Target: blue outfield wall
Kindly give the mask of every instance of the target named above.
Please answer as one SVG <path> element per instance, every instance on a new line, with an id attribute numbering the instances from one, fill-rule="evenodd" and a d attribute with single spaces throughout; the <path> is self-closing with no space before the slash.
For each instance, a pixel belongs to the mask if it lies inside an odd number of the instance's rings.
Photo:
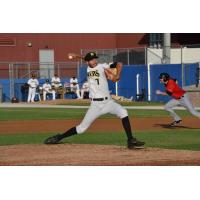
<path id="1" fill-rule="evenodd" d="M 118 83 L 118 95 L 123 96 L 127 98 L 130 98 L 132 95 L 135 100 L 136 96 L 136 75 L 138 74 L 140 75 L 139 82 L 140 87 L 139 88 L 141 93 L 142 89 L 145 89 L 146 93 L 146 99 L 147 97 L 147 87 L 148 89 L 147 80 L 147 66 L 145 65 L 135 65 L 133 66 L 123 66 L 123 68 L 120 81 Z M 83 82 L 87 80 L 87 68 L 88 67 L 84 66 L 80 68 L 79 74 L 79 78 L 80 82 Z M 115 94 L 115 83 L 108 81 L 109 88 L 111 92 L 111 94 Z"/>
<path id="2" fill-rule="evenodd" d="M 129 66 L 123 66 L 123 68 L 121 78 L 119 82 L 118 83 L 118 94 L 125 97 L 129 98 L 132 96 L 136 99 L 136 75 L 139 74 L 140 76 L 139 80 L 139 84 L 140 94 L 143 88 L 145 91 L 146 100 L 147 100 L 148 94 L 148 87 L 147 66 L 145 65 L 131 65 Z M 182 65 L 180 64 L 152 64 L 154 65 L 150 65 L 151 87 L 151 101 L 164 102 L 168 101 L 171 97 L 164 96 L 160 96 L 155 94 L 155 91 L 159 89 L 160 90 L 164 91 L 165 87 L 161 84 L 160 83 L 158 78 L 160 74 L 160 73 L 165 72 L 169 73 L 172 77 L 177 79 L 181 87 L 182 87 Z M 199 66 L 197 62 L 196 64 L 184 64 L 185 84 L 183 85 L 187 86 L 195 84 L 196 74 L 196 70 Z M 86 81 L 87 75 L 87 66 L 86 68 L 85 66 L 80 68 L 79 80 L 82 82 Z M 109 85 L 109 90 L 110 88 L 112 94 L 115 94 L 115 84 L 110 81 L 108 81 Z"/>
<path id="3" fill-rule="evenodd" d="M 28 79 L 15 79 L 14 82 L 14 92 L 15 98 L 16 96 L 19 100 L 20 101 L 27 101 L 27 94 L 22 94 L 21 87 L 23 85 L 28 82 Z M 3 102 L 9 102 L 10 100 L 10 80 L 8 79 L 0 79 L 0 83 L 3 87 Z M 70 83 L 69 82 L 70 79 L 68 78 L 64 78 L 66 79 L 61 79 L 62 84 L 64 84 L 66 82 Z M 39 84 L 41 87 L 44 83 L 46 79 L 39 79 Z M 67 96 L 68 98 L 72 98 L 72 96 Z"/>
<path id="4" fill-rule="evenodd" d="M 146 65 L 132 65 L 130 66 L 124 66 L 122 72 L 120 81 L 118 83 L 118 94 L 127 98 L 134 97 L 132 98 L 136 99 L 136 75 L 139 74 L 139 89 L 141 94 L 143 88 L 145 91 L 145 98 L 147 101 L 148 93 L 148 75 L 147 77 L 148 71 Z M 155 65 L 150 65 L 151 87 L 150 86 L 151 92 L 151 101 L 164 102 L 169 101 L 170 97 L 156 95 L 155 92 L 158 89 L 163 91 L 165 89 L 163 85 L 159 83 L 158 77 L 161 72 L 165 72 L 169 73 L 172 77 L 176 78 L 182 87 L 182 64 L 153 64 Z M 185 77 L 184 84 L 185 86 L 194 85 L 196 81 L 196 69 L 200 66 L 197 62 L 196 64 L 186 64 L 184 67 L 184 71 Z M 21 90 L 21 86 L 29 80 L 27 79 L 17 79 L 13 81 L 15 82 L 14 87 L 15 96 L 21 101 L 26 101 L 26 97 L 22 94 Z M 3 101 L 10 101 L 10 83 L 9 79 L 0 79 L 0 83 L 3 87 Z M 83 83 L 87 80 L 87 66 L 82 66 L 84 67 L 80 67 L 79 74 L 79 86 L 81 87 Z M 112 94 L 115 94 L 115 83 L 108 81 L 109 87 Z M 69 82 L 69 78 L 61 79 L 62 83 Z M 45 81 L 45 79 L 39 79 L 40 85 L 42 85 Z"/>
<path id="5" fill-rule="evenodd" d="M 197 69 L 199 66 L 199 64 L 197 63 L 193 63 L 195 64 L 185 64 L 184 66 L 184 70 L 185 78 L 184 76 L 185 81 L 184 79 L 185 83 L 185 86 L 194 85 L 196 84 L 196 75 Z"/>
<path id="6" fill-rule="evenodd" d="M 151 83 L 151 101 L 165 102 L 169 100 L 170 98 L 170 97 L 158 95 L 155 94 L 155 91 L 158 90 L 164 91 L 165 89 L 164 85 L 162 84 L 160 84 L 159 80 L 158 76 L 159 78 L 160 73 L 165 72 L 170 74 L 170 76 L 177 79 L 179 84 L 182 86 L 182 82 L 181 75 L 182 69 L 181 64 L 161 64 L 163 65 L 157 64 L 159 65 L 150 65 L 150 69 Z"/>
<path id="7" fill-rule="evenodd" d="M 141 94 L 143 88 L 145 91 L 146 101 L 147 99 L 148 86 L 147 75 L 147 66 L 145 65 L 133 65 L 131 66 L 124 66 L 122 71 L 121 78 L 118 84 L 118 93 L 121 97 L 122 96 L 129 98 L 130 98 L 132 95 L 135 100 L 136 98 L 136 75 L 139 74 L 139 93 Z"/>
<path id="8" fill-rule="evenodd" d="M 151 101 L 161 102 L 165 102 L 171 99 L 170 97 L 166 96 L 156 95 L 155 92 L 158 89 L 164 91 L 165 89 L 165 88 L 161 83 L 160 85 L 159 80 L 158 78 L 160 73 L 165 72 L 169 73 L 171 77 L 175 78 L 178 80 L 178 84 L 182 87 L 182 65 L 180 64 L 156 64 L 158 65 L 153 64 L 155 65 L 150 65 L 151 87 Z M 184 86 L 194 85 L 196 81 L 196 69 L 198 68 L 199 64 L 197 63 L 195 64 L 185 64 L 184 67 L 184 77 L 185 81 L 184 82 Z"/>
<path id="9" fill-rule="evenodd" d="M 10 83 L 9 79 L 0 79 L 0 85 L 1 85 L 3 89 L 1 90 L 3 90 L 2 93 L 3 93 L 2 97 L 2 101 L 5 102 L 10 101 L 10 96 L 9 98 L 10 94 Z"/>

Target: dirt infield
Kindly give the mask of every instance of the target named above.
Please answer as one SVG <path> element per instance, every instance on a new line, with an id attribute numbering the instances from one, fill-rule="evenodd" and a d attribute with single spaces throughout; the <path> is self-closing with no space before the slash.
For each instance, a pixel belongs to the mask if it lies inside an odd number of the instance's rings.
<path id="1" fill-rule="evenodd" d="M 7 134 L 28 133 L 37 133 L 58 132 L 62 132 L 80 123 L 81 120 L 29 120 L 25 121 L 0 121 L 0 134 Z M 161 130 L 174 129 L 168 126 L 168 125 L 171 121 L 170 122 L 170 118 L 137 118 L 135 119 L 131 119 L 131 123 L 134 129 L 135 130 L 139 130 L 143 131 L 148 130 L 148 131 L 153 130 Z M 117 131 L 115 132 L 123 131 L 123 130 L 120 119 L 97 119 L 92 125 L 89 129 L 88 132 L 102 132 L 107 131 L 105 132 L 109 132 Z M 179 128 L 184 129 L 184 128 L 189 129 L 200 129 L 200 121 L 196 118 L 188 117 L 184 117 L 182 125 L 178 126 Z"/>
<path id="2" fill-rule="evenodd" d="M 166 165 L 164 166 L 175 165 L 200 165 L 200 152 L 196 151 L 176 150 L 170 150 L 154 148 L 148 148 L 137 150 L 129 150 L 124 147 L 122 147 L 111 145 L 71 144 L 49 145 L 51 146 L 35 144 L 33 145 L 22 145 L 0 146 L 0 165 L 35 165 L 33 166 L 42 165 L 62 165 L 85 166 L 139 166 L 143 165 L 152 166 L 159 166 Z"/>
<path id="3" fill-rule="evenodd" d="M 26 145 L 18 145 L 0 146 L 0 165 L 56 165 L 101 166 L 130 166 L 151 165 L 155 166 L 182 165 L 200 165 L 200 152 L 196 151 L 160 149 L 158 148 L 148 148 L 137 150 L 129 150 L 123 147 L 112 145 L 73 144 L 68 144 L 50 145 L 50 146 L 39 144 L 28 144 Z M 78 124 L 82 120 L 35 120 L 29 121 L 0 121 L 0 134 L 42 133 L 55 132 L 62 132 L 69 128 Z M 173 129 L 166 125 L 170 122 L 170 118 L 137 118 L 135 119 L 131 119 L 131 123 L 135 130 L 139 131 L 140 130 L 156 131 Z M 90 132 L 110 132 L 117 131 L 115 132 L 123 131 L 120 119 L 99 119 L 87 130 Z M 175 128 L 186 129 L 200 129 L 200 124 L 198 119 L 189 117 L 185 117 L 183 120 L 183 124 Z"/>

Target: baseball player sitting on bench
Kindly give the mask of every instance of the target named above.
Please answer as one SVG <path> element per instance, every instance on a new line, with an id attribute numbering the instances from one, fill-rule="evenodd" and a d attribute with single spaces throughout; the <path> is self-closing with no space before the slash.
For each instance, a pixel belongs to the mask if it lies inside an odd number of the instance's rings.
<path id="1" fill-rule="evenodd" d="M 54 77 L 52 77 L 51 82 L 52 87 L 54 87 L 56 89 L 63 86 L 62 85 L 60 78 L 59 79 L 57 72 L 56 74 L 55 72 Z"/>
<path id="2" fill-rule="evenodd" d="M 122 63 L 117 62 L 111 67 L 117 69 L 117 73 L 115 75 L 112 70 L 108 64 L 101 64 L 97 62 L 98 57 L 95 52 L 90 52 L 85 55 L 84 59 L 81 55 L 71 54 L 70 53 L 69 58 L 73 59 L 74 58 L 80 58 L 85 60 L 88 66 L 87 71 L 87 77 L 89 85 L 89 91 L 91 100 L 91 104 L 83 120 L 79 125 L 68 130 L 65 133 L 56 135 L 46 139 L 44 142 L 46 144 L 55 144 L 59 143 L 63 139 L 69 137 L 73 135 L 80 134 L 84 133 L 95 120 L 102 115 L 109 113 L 117 116 L 121 118 L 123 127 L 126 133 L 127 139 L 127 148 L 132 149 L 143 146 L 145 143 L 137 140 L 133 135 L 130 124 L 127 110 L 117 103 L 111 98 L 108 86 L 107 78 L 114 82 L 119 81 L 122 68 Z"/>
<path id="3" fill-rule="evenodd" d="M 180 105 L 187 109 L 191 114 L 199 118 L 200 118 L 200 113 L 195 110 L 190 100 L 186 91 L 179 87 L 177 82 L 176 79 L 172 79 L 168 73 L 161 73 L 159 77 L 160 81 L 160 83 L 164 84 L 166 90 L 167 91 L 163 92 L 159 90 L 156 90 L 156 94 L 160 95 L 164 95 L 164 96 L 168 95 L 172 97 L 173 99 L 168 102 L 165 106 L 165 110 L 168 111 L 173 118 L 174 120 L 170 125 L 170 126 L 174 126 L 181 123 L 182 121 L 180 117 L 174 112 L 173 108 Z"/>
<path id="4" fill-rule="evenodd" d="M 55 92 L 56 94 L 55 90 L 52 90 L 52 88 L 50 84 L 48 78 L 45 83 L 44 82 L 42 89 L 43 87 L 43 100 L 46 101 L 46 95 L 48 94 L 52 94 L 52 99 L 55 100 Z"/>

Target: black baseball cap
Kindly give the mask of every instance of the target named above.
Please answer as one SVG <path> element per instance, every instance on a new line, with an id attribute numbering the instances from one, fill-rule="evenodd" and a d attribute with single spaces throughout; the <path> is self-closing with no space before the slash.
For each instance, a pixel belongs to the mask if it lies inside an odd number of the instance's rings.
<path id="1" fill-rule="evenodd" d="M 95 52 L 90 52 L 86 54 L 84 58 L 85 61 L 89 61 L 94 59 L 99 58 Z"/>

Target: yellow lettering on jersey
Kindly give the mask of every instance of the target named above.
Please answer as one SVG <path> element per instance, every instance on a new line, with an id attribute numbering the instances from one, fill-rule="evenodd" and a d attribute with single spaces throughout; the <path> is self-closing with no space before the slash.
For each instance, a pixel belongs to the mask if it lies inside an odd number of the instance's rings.
<path id="1" fill-rule="evenodd" d="M 98 70 L 94 71 L 91 71 L 87 73 L 87 76 L 90 77 L 99 77 L 100 75 L 98 71 Z"/>

